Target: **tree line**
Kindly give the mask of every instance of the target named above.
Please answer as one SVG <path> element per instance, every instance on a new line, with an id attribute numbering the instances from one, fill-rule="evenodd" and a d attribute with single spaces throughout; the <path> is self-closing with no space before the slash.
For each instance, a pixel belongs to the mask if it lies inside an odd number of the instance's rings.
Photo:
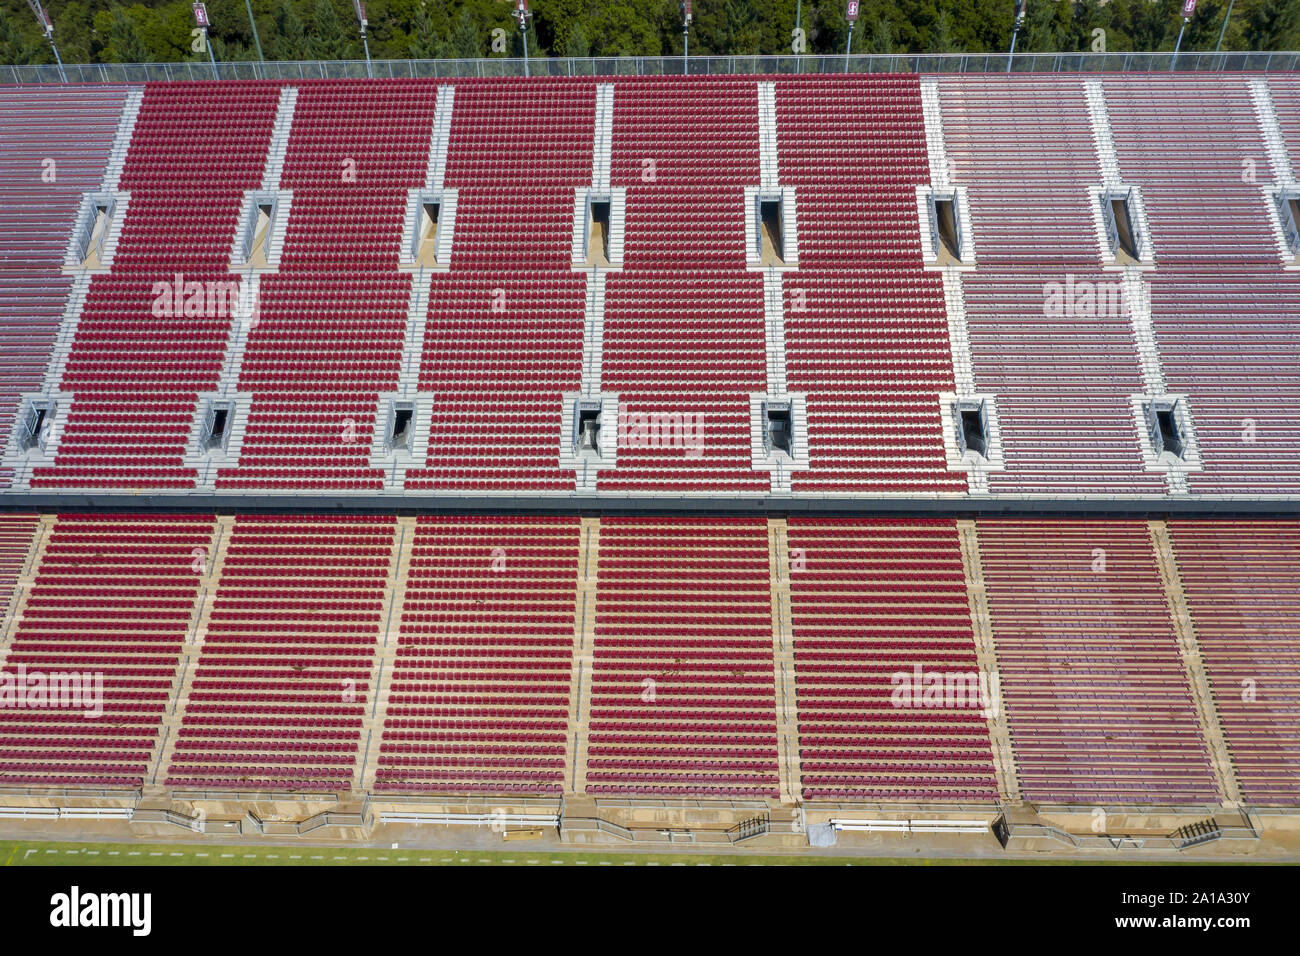
<path id="1" fill-rule="evenodd" d="M 370 54 L 376 59 L 453 58 L 523 55 L 512 0 L 366 0 Z M 48 0 L 59 51 L 65 63 L 206 61 L 207 53 L 195 49 L 191 0 L 151 0 L 124 5 L 98 0 Z M 679 0 L 534 0 L 527 40 L 531 56 L 681 55 L 683 43 Z M 689 47 L 692 54 L 842 53 L 848 36 L 843 0 L 695 0 Z M 973 53 L 1006 51 L 1013 29 L 1014 0 L 862 0 L 852 46 L 857 53 Z M 1026 21 L 1017 41 L 1018 52 L 1172 50 L 1181 24 L 1181 0 L 1028 0 Z M 362 59 L 362 42 L 351 0 L 250 0 L 264 59 Z M 1223 50 L 1300 50 L 1300 0 L 1236 0 L 1221 46 Z M 0 0 L 0 64 L 53 63 L 53 54 L 25 0 Z M 213 54 L 222 61 L 256 60 L 258 55 L 244 0 L 207 0 Z M 1183 38 L 1183 50 L 1214 50 L 1218 42 L 1229 0 L 1201 0 Z M 797 9 L 802 34 L 795 35 Z"/>

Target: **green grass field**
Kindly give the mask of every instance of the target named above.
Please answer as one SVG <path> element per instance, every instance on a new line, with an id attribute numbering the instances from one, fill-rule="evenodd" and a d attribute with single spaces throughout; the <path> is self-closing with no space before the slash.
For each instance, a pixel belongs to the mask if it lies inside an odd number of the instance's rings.
<path id="1" fill-rule="evenodd" d="M 524 847 L 503 851 L 312 847 L 188 846 L 169 844 L 114 843 L 63 843 L 20 841 L 0 841 L 0 855 L 6 866 L 169 865 L 229 866 L 324 865 L 405 865 L 416 866 L 461 865 L 642 865 L 838 865 L 909 861 L 876 861 L 863 858 L 737 855 L 618 853 L 555 851 Z"/>
<path id="2" fill-rule="evenodd" d="M 263 846 L 192 846 L 169 844 L 0 841 L 0 857 L 6 866 L 160 866 L 279 866 L 290 865 L 345 866 L 349 865 L 456 866 L 509 865 L 532 866 L 736 866 L 773 865 L 816 866 L 871 865 L 1094 865 L 1094 861 L 1066 860 L 874 858 L 827 855 L 823 856 L 737 854 L 577 852 L 522 847 L 505 851 Z M 1136 865 L 1131 861 L 1095 861 L 1099 865 Z"/>

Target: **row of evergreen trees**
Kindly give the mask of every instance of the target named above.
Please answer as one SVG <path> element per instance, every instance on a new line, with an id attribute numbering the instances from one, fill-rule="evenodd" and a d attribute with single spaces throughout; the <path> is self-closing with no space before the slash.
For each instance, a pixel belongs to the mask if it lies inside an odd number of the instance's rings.
<path id="1" fill-rule="evenodd" d="M 441 58 L 522 55 L 512 0 L 367 0 L 371 53 L 374 58 Z M 51 0 L 47 5 L 65 63 L 207 60 L 193 49 L 191 0 L 149 0 L 122 7 L 103 0 Z M 675 55 L 683 51 L 679 0 L 532 0 L 534 15 L 528 37 L 530 55 Z M 981 52 L 1006 50 L 1012 30 L 1014 0 L 862 0 L 853 48 L 863 52 Z M 1181 0 L 1028 0 L 1028 17 L 1017 48 L 1025 52 L 1171 50 L 1180 25 Z M 843 52 L 847 29 L 843 0 L 697 0 L 690 41 L 692 54 L 780 54 L 792 51 L 797 4 L 807 53 Z M 351 0 L 251 0 L 262 52 L 265 59 L 359 59 L 364 55 Z M 1222 47 L 1227 50 L 1300 50 L 1300 0 L 1236 0 Z M 24 0 L 0 0 L 0 63 L 49 63 L 54 58 Z M 253 60 L 258 58 L 244 0 L 208 0 L 213 51 L 220 60 Z M 1213 50 L 1217 44 L 1229 0 L 1201 0 L 1182 43 L 1185 50 Z"/>

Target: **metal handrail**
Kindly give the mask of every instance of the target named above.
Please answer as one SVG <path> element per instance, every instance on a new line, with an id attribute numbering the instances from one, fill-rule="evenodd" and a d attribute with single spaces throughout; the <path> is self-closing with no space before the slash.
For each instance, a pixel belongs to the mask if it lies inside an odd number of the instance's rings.
<path id="1" fill-rule="evenodd" d="M 626 76 L 815 73 L 1008 73 L 1008 54 L 991 52 L 970 54 L 752 55 L 676 57 L 556 57 L 530 60 L 531 76 Z M 1018 53 L 1010 58 L 1010 73 L 1027 73 L 1295 71 L 1300 68 L 1300 52 L 1182 52 L 1046 53 Z M 162 81 L 365 79 L 368 74 L 365 60 L 310 61 L 181 62 L 120 64 L 64 64 L 67 83 L 131 83 Z M 374 60 L 372 65 L 374 78 L 524 77 L 526 69 L 523 58 L 499 58 L 420 60 Z M 57 64 L 0 65 L 0 82 L 24 85 L 62 83 Z"/>

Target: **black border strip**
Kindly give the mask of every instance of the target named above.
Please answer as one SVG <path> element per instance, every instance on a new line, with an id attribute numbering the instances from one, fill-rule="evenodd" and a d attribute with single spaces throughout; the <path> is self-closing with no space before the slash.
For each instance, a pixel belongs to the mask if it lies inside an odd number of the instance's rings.
<path id="1" fill-rule="evenodd" d="M 416 514 L 423 513 L 487 513 L 702 514 L 775 515 L 792 514 L 934 516 L 974 517 L 985 516 L 1211 517 L 1300 517 L 1300 497 L 1253 498 L 1169 497 L 1112 498 L 1097 497 L 989 498 L 848 497 L 833 498 L 778 496 L 684 496 L 656 495 L 617 497 L 591 495 L 553 496 L 370 495 L 286 494 L 188 494 L 184 495 L 97 493 L 52 494 L 0 492 L 0 512 L 300 513 Z"/>

